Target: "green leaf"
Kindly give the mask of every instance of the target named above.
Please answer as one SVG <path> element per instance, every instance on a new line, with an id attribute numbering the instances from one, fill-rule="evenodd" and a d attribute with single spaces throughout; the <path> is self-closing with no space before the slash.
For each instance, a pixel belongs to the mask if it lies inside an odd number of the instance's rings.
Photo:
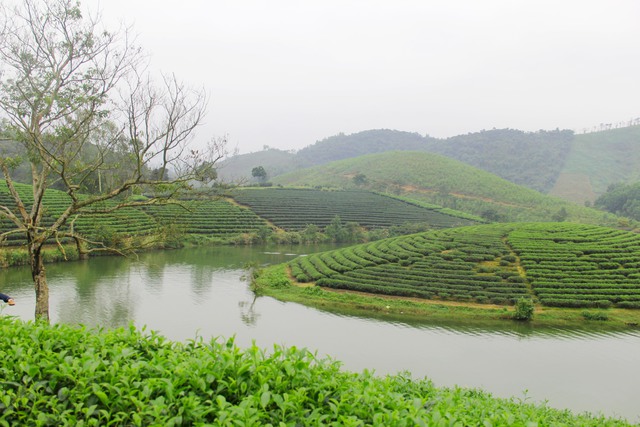
<path id="1" fill-rule="evenodd" d="M 266 391 L 262 393 L 260 399 L 260 404 L 264 410 L 271 400 L 271 393 L 268 391 Z"/>

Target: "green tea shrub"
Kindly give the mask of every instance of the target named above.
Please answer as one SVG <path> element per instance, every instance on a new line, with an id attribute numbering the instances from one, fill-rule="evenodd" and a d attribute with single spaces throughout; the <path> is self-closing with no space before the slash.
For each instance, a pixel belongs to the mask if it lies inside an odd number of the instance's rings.
<path id="1" fill-rule="evenodd" d="M 616 304 L 616 307 L 622 308 L 635 309 L 640 309 L 640 301 L 621 301 Z"/>
<path id="2" fill-rule="evenodd" d="M 311 286 L 304 288 L 304 293 L 310 295 L 321 295 L 325 292 L 321 287 L 317 286 Z"/>
<path id="3" fill-rule="evenodd" d="M 609 319 L 608 314 L 604 312 L 598 311 L 599 312 L 595 312 L 583 311 L 582 314 L 583 318 L 587 320 L 604 321 L 610 320 Z"/>
<path id="4" fill-rule="evenodd" d="M 594 303 L 596 308 L 609 308 L 613 306 L 613 302 L 609 300 L 596 300 Z"/>
<path id="5" fill-rule="evenodd" d="M 575 415 L 568 411 L 550 408 L 543 404 L 527 404 L 518 399 L 499 399 L 479 390 L 460 388 L 437 388 L 429 380 L 414 380 L 407 374 L 379 376 L 369 371 L 354 373 L 343 370 L 339 362 L 319 357 L 308 350 L 275 345 L 269 352 L 254 346 L 241 350 L 232 340 L 172 342 L 153 332 L 136 330 L 133 326 L 112 330 L 89 330 L 62 324 L 52 326 L 42 323 L 25 322 L 0 316 L 0 382 L 0 426 L 215 426 L 307 425 L 312 426 L 427 426 L 560 426 L 607 427 L 630 426 L 626 421 L 587 414 Z"/>
<path id="6" fill-rule="evenodd" d="M 533 318 L 534 310 L 534 305 L 533 301 L 529 298 L 521 298 L 516 301 L 514 316 L 513 314 L 514 320 L 524 321 L 528 321 Z"/>

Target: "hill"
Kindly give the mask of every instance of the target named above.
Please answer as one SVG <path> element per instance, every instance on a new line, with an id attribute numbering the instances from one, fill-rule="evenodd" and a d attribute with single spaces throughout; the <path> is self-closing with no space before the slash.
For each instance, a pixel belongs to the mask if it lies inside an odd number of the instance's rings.
<path id="1" fill-rule="evenodd" d="M 375 153 L 400 150 L 405 151 L 427 151 L 428 143 L 438 141 L 429 137 L 423 137 L 419 134 L 385 129 L 379 130 L 369 130 L 347 135 L 341 134 L 324 139 L 298 151 L 297 156 L 306 167 L 324 164 L 333 161 Z"/>
<path id="2" fill-rule="evenodd" d="M 615 216 L 581 206 L 522 187 L 497 176 L 441 155 L 419 152 L 391 152 L 368 155 L 293 172 L 274 178 L 272 182 L 287 186 L 329 187 L 348 189 L 365 189 L 394 194 L 462 211 L 491 220 L 512 221 L 537 221 L 564 220 L 607 225 L 614 225 L 617 220 Z"/>
<path id="3" fill-rule="evenodd" d="M 297 170 L 346 158 L 350 158 L 372 153 L 394 150 L 424 150 L 425 142 L 430 138 L 425 138 L 416 133 L 412 133 L 393 130 L 383 129 L 379 130 L 369 130 L 349 135 L 341 134 L 329 137 L 306 147 L 295 153 L 275 149 L 267 147 L 262 151 L 234 156 L 221 162 L 218 171 L 220 177 L 227 181 L 251 181 L 253 167 L 263 166 L 267 172 L 269 179 L 291 171 Z"/>
<path id="4" fill-rule="evenodd" d="M 393 151 L 417 151 L 438 153 L 490 172 L 516 183 L 544 192 L 551 189 L 561 171 L 573 137 L 573 132 L 565 130 L 530 132 L 508 129 L 496 129 L 467 134 L 446 139 L 438 139 L 413 133 L 384 129 L 359 132 L 349 135 L 341 134 L 330 137 L 302 149 L 294 154 L 271 149 L 260 152 L 233 157 L 222 163 L 219 173 L 225 179 L 250 179 L 252 167 L 263 166 L 272 179 L 284 173 L 343 159 L 359 157 L 363 155 Z"/>
<path id="5" fill-rule="evenodd" d="M 438 140 L 430 143 L 428 151 L 444 155 L 492 173 L 514 183 L 546 193 L 553 187 L 564 166 L 574 136 L 572 131 L 566 130 L 527 132 L 510 129 L 495 129 L 452 137 L 445 140 Z"/>
<path id="6" fill-rule="evenodd" d="M 611 228 L 597 226 L 565 223 L 529 223 L 525 224 L 493 224 L 434 231 L 382 240 L 376 242 L 300 257 L 289 262 L 292 276 L 302 282 L 315 282 L 318 286 L 378 294 L 430 299 L 463 301 L 479 303 L 512 304 L 524 297 L 546 306 L 569 307 L 599 307 L 640 308 L 640 235 Z"/>
<path id="7" fill-rule="evenodd" d="M 263 166 L 267 172 L 267 179 L 303 167 L 300 163 L 296 155 L 290 152 L 269 148 L 259 152 L 232 156 L 220 163 L 217 169 L 218 175 L 224 182 L 240 182 L 244 181 L 249 182 L 252 180 L 252 169 L 258 166 Z"/>
<path id="8" fill-rule="evenodd" d="M 621 183 L 632 183 L 640 181 L 640 125 L 576 135 L 573 141 L 561 174 L 552 190 L 551 194 L 582 204 L 586 202 L 593 202 L 596 198 L 604 193 L 610 185 Z"/>

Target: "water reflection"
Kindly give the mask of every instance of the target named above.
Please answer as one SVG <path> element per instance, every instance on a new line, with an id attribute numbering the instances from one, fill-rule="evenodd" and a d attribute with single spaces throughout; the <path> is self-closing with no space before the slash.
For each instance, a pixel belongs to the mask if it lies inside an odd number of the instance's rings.
<path id="1" fill-rule="evenodd" d="M 217 247 L 143 254 L 138 260 L 107 257 L 78 262 L 48 266 L 51 295 L 52 321 L 107 327 L 126 326 L 131 322 L 160 332 L 171 339 L 183 340 L 201 336 L 205 338 L 235 336 L 238 345 L 249 346 L 254 342 L 265 349 L 277 344 L 311 348 L 322 356 L 330 355 L 352 370 L 372 369 L 381 375 L 409 370 L 417 378 L 428 377 L 438 385 L 480 387 L 502 397 L 521 396 L 525 389 L 534 401 L 549 400 L 552 406 L 624 416 L 634 421 L 640 416 L 635 387 L 640 380 L 640 332 L 631 330 L 617 333 L 552 328 L 541 330 L 522 324 L 508 323 L 502 328 L 472 326 L 454 323 L 437 325 L 403 319 L 386 319 L 317 310 L 264 297 L 256 298 L 242 279 L 244 272 L 240 267 L 253 262 L 261 264 L 287 261 L 297 251 L 308 253 L 322 248 L 295 247 L 270 249 L 241 247 Z M 33 318 L 35 300 L 29 269 L 0 270 L 0 290 L 15 297 L 18 305 L 3 309 L 2 315 L 12 314 L 28 320 Z"/>
<path id="2" fill-rule="evenodd" d="M 114 258 L 101 258 L 96 262 L 84 261 L 73 264 L 78 274 L 72 274 L 62 269 L 62 265 L 57 265 L 49 271 L 49 284 L 53 298 L 51 302 L 52 316 L 56 322 L 69 323 L 82 323 L 88 326 L 96 326 L 115 327 L 126 326 L 135 316 L 135 311 L 138 297 L 135 289 L 136 279 L 136 273 L 127 270 L 128 262 L 113 262 Z"/>
<path id="3" fill-rule="evenodd" d="M 254 296 L 250 301 L 241 301 L 237 303 L 240 308 L 240 317 L 243 323 L 250 326 L 255 326 L 260 315 L 256 310 L 255 305 L 258 296 Z"/>

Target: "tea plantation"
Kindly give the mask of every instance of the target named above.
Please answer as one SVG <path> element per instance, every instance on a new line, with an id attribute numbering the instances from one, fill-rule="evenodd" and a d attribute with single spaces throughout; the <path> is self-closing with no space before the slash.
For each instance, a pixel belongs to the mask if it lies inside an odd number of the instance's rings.
<path id="1" fill-rule="evenodd" d="M 261 229 L 277 227 L 289 231 L 300 231 L 310 224 L 325 227 L 338 215 L 342 222 L 355 222 L 368 229 L 384 228 L 409 223 L 425 223 L 434 228 L 442 228 L 474 224 L 473 220 L 461 213 L 433 206 L 422 206 L 418 203 L 363 191 L 330 191 L 287 189 L 237 189 L 230 194 L 240 205 L 228 199 L 189 200 L 174 204 L 156 204 L 123 208 L 109 213 L 98 212 L 115 206 L 116 201 L 109 201 L 86 208 L 82 215 L 71 219 L 66 226 L 73 226 L 75 231 L 95 241 L 105 241 L 160 233 L 169 229 L 176 235 L 198 235 L 221 240 L 230 239 L 245 234 L 256 233 Z M 42 224 L 47 227 L 70 203 L 69 195 L 61 191 L 50 189 L 45 192 L 44 203 L 46 207 Z M 15 212 L 15 204 L 5 185 L 0 184 L 0 204 Z M 31 186 L 16 183 L 17 190 L 29 209 L 33 199 Z M 21 245 L 25 243 L 23 234 L 18 233 L 9 236 L 4 243 L 8 245 Z M 0 219 L 0 232 L 13 229 L 14 225 L 5 219 Z"/>
<path id="2" fill-rule="evenodd" d="M 121 238 L 131 236 L 141 236 L 160 232 L 162 227 L 171 227 L 174 232 L 209 236 L 222 239 L 245 233 L 250 233 L 267 226 L 267 222 L 248 209 L 240 207 L 222 199 L 212 200 L 182 201 L 180 205 L 153 205 L 123 208 L 109 213 L 97 212 L 115 206 L 116 201 L 110 201 L 88 207 L 77 219 L 72 218 L 68 225 L 72 223 L 75 231 L 93 240 L 103 241 L 109 238 Z M 55 217 L 63 212 L 70 203 L 69 195 L 61 191 L 50 189 L 45 192 L 43 203 L 46 205 L 43 226 L 52 225 Z M 15 185 L 28 210 L 33 202 L 31 186 L 20 184 Z M 5 184 L 0 183 L 0 205 L 6 206 L 15 212 L 15 204 L 8 192 Z M 25 236 L 19 233 L 8 236 L 5 245 L 18 245 L 25 244 Z M 16 227 L 6 219 L 0 219 L 0 232 L 12 229 Z"/>
<path id="3" fill-rule="evenodd" d="M 428 208 L 390 197 L 366 191 L 324 191 L 312 189 L 277 188 L 247 188 L 236 190 L 231 196 L 239 203 L 249 207 L 260 216 L 267 219 L 277 226 L 286 230 L 299 231 L 311 223 L 324 228 L 338 215 L 343 222 L 355 222 L 368 229 L 385 228 L 410 222 L 424 222 L 435 228 L 444 228 L 474 224 L 472 220 L 452 215 L 453 210 L 446 213 L 439 212 L 436 208 Z"/>
<path id="4" fill-rule="evenodd" d="M 292 275 L 300 282 L 313 282 L 323 287 L 416 298 L 463 301 L 479 303 L 512 304 L 522 297 L 532 298 L 541 305 L 563 307 L 601 307 L 640 308 L 640 235 L 606 227 L 564 223 L 528 223 L 485 225 L 434 231 L 382 240 L 371 243 L 296 258 L 289 263 Z"/>
<path id="5" fill-rule="evenodd" d="M 239 234 L 255 232 L 262 227 L 268 227 L 267 222 L 248 209 L 237 206 L 224 200 L 185 201 L 182 205 L 152 205 L 146 206 L 142 209 L 161 224 L 177 226 L 182 233 L 212 236 L 222 238 L 235 236 Z"/>
<path id="6" fill-rule="evenodd" d="M 109 213 L 101 213 L 95 212 L 113 206 L 114 202 L 95 205 L 77 219 L 71 218 L 75 231 L 93 239 L 101 239 L 106 232 L 123 236 L 151 234 L 156 230 L 158 225 L 150 216 L 135 208 L 125 208 Z M 68 206 L 70 202 L 70 196 L 64 192 L 50 189 L 46 191 L 43 200 L 45 207 L 45 214 L 42 222 L 45 227 L 52 224 L 57 216 L 61 214 Z M 33 203 L 32 186 L 16 183 L 15 187 L 28 209 Z M 15 202 L 9 194 L 5 183 L 3 181 L 0 185 L 0 205 L 6 206 L 15 212 Z M 25 243 L 25 237 L 21 234 L 15 234 L 8 237 L 6 244 L 17 245 Z M 6 219 L 0 219 L 0 231 L 6 231 L 16 227 Z"/>

